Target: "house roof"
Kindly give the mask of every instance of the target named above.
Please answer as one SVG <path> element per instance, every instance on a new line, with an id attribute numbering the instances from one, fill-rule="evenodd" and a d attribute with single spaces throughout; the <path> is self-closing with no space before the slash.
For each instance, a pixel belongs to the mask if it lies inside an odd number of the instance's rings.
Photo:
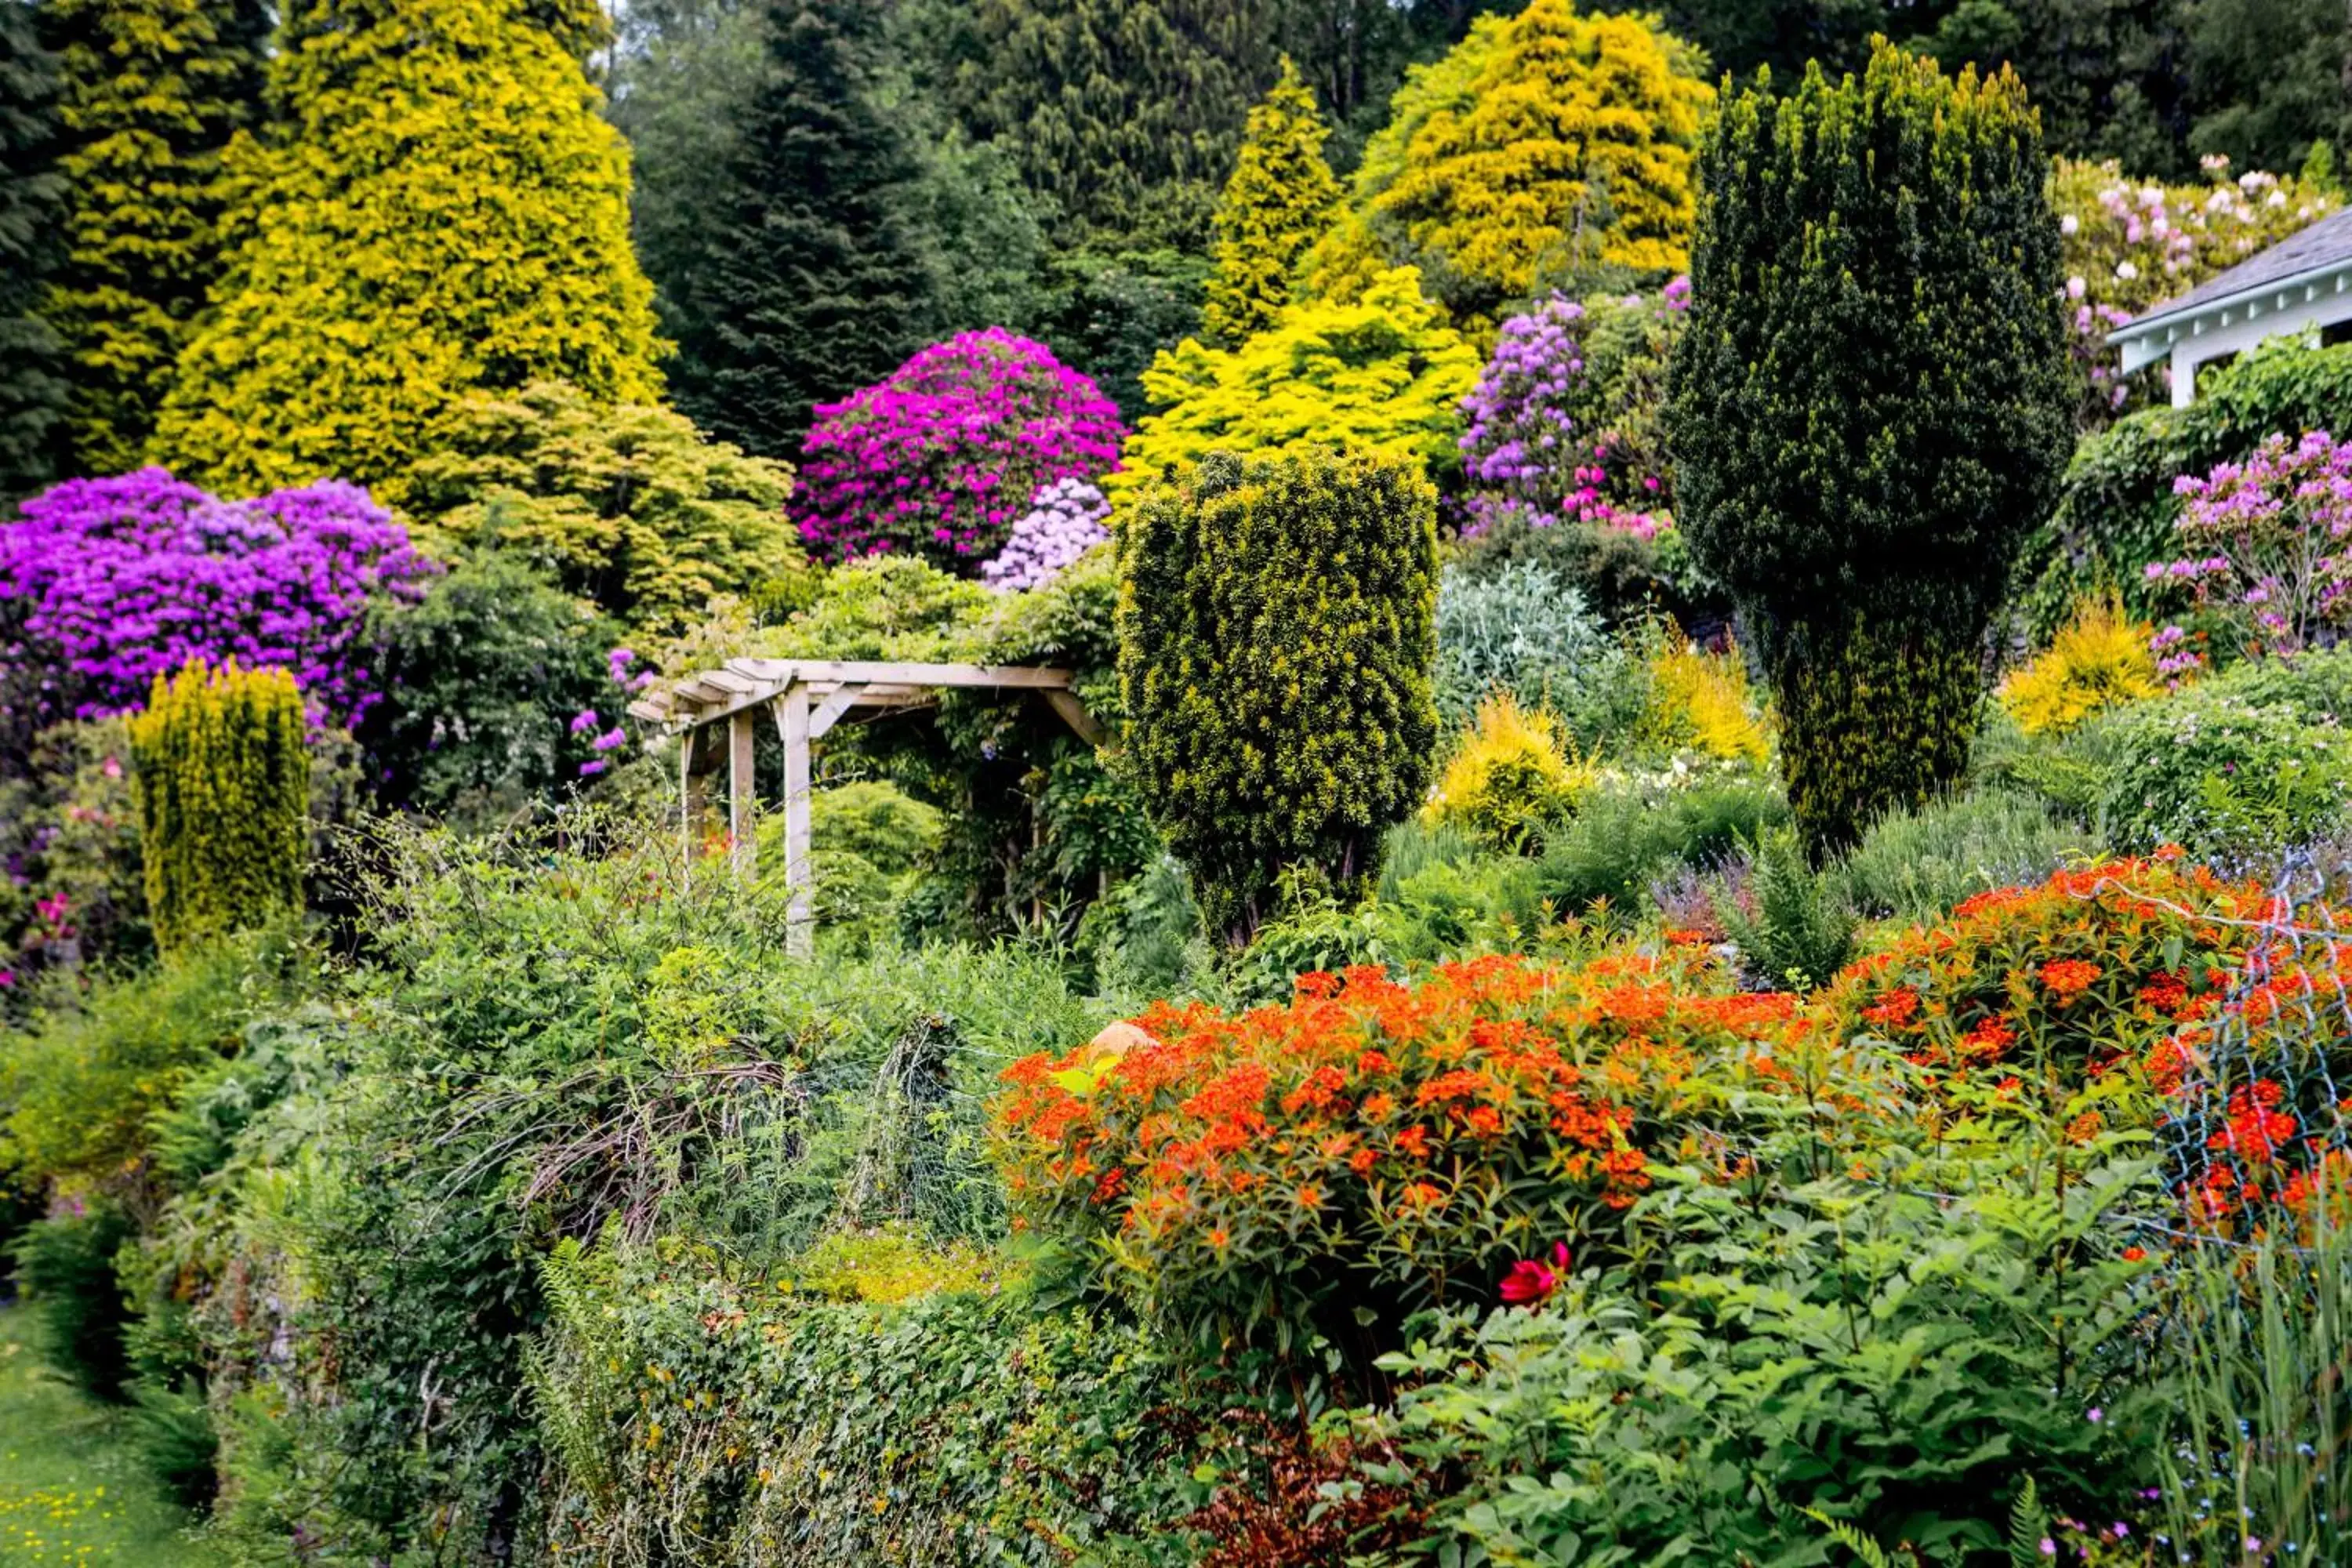
<path id="1" fill-rule="evenodd" d="M 2195 315 L 2282 285 L 2305 281 L 2313 274 L 2352 266 L 2352 206 L 2312 224 L 2177 298 L 2161 303 L 2111 333 L 2111 339 L 2140 336 L 2144 331 L 2180 318 Z"/>

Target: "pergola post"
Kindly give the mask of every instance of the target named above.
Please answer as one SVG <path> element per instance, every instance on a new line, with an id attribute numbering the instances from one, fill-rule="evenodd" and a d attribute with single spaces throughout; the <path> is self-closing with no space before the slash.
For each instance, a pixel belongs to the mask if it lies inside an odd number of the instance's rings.
<path id="1" fill-rule="evenodd" d="M 747 709 L 729 716 L 729 788 L 730 856 L 731 868 L 739 882 L 748 885 L 756 873 L 756 846 L 754 751 L 756 714 Z"/>
<path id="2" fill-rule="evenodd" d="M 698 736 L 695 730 L 688 729 L 680 736 L 679 773 L 681 790 L 681 866 L 683 881 L 689 883 L 697 854 L 696 829 L 706 804 L 703 784 L 694 766 Z"/>
<path id="3" fill-rule="evenodd" d="M 787 953 L 803 957 L 813 952 L 814 914 L 811 895 L 811 767 L 810 755 L 811 726 L 810 694 L 806 685 L 795 680 L 777 701 L 777 719 L 785 747 L 784 809 L 785 824 L 785 884 L 787 891 Z"/>

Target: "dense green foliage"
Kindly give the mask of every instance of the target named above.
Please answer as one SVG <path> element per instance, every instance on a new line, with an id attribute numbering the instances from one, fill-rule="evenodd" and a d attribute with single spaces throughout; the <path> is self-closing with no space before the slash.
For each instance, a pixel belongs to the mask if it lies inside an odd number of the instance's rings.
<path id="1" fill-rule="evenodd" d="M 782 457 L 795 451 L 815 405 L 879 378 L 918 347 L 929 312 L 928 273 L 908 219 L 918 169 L 908 137 L 873 99 L 884 11 L 875 0 L 772 0 L 765 22 L 766 61 L 726 163 L 698 175 L 716 184 L 702 227 L 663 281 L 679 329 L 680 358 L 675 373 L 684 410 L 721 438 L 761 456 Z"/>
<path id="2" fill-rule="evenodd" d="M 1999 601 L 2021 534 L 2052 497 L 2069 438 L 2071 404 L 2059 317 L 2058 228 L 2042 198 L 2047 171 L 2034 122 L 2014 78 L 1947 80 L 1937 68 L 1884 47 L 1862 78 L 1835 84 L 1815 70 L 1790 97 L 1748 90 L 1727 108 L 1708 140 L 1691 319 L 1671 362 L 1669 411 L 1681 521 L 1697 562 L 1740 603 L 1780 701 L 1792 808 L 1815 847 L 1851 842 L 1878 814 L 1920 801 L 1959 773 L 1978 700 L 1979 637 Z"/>
<path id="3" fill-rule="evenodd" d="M 1210 279 L 1202 323 L 1212 335 L 1231 346 L 1270 326 L 1290 298 L 1294 272 L 1306 251 L 1327 227 L 1339 192 L 1322 153 L 1328 132 L 1295 67 L 1286 57 L 1279 81 L 1250 114 L 1235 169 L 1223 192 L 1214 217 L 1216 271 Z"/>
<path id="4" fill-rule="evenodd" d="M 1420 802 L 1435 733 L 1430 670 L 1434 653 L 1434 496 L 1424 479 L 1395 461 L 1311 450 L 1276 458 L 1209 458 L 1186 479 L 1144 494 L 1120 542 L 1119 666 L 1128 756 L 1155 821 L 1190 872 L 1207 926 L 1238 942 L 1266 916 L 1278 873 L 1302 864 L 1343 888 L 1376 872 L 1381 835 Z"/>
<path id="5" fill-rule="evenodd" d="M 232 194 L 222 157 L 233 136 L 257 119 L 268 12 L 257 0 L 56 0 L 37 12 L 40 28 L 60 60 L 61 171 L 67 181 L 66 255 L 47 309 L 73 362 L 68 464 L 74 469 L 111 475 L 138 467 L 153 433 L 180 355 L 222 267 L 229 236 L 224 219 Z"/>
<path id="6" fill-rule="evenodd" d="M 52 438 L 64 415 L 68 387 L 59 374 L 60 339 L 43 313 L 48 276 L 63 254 L 54 228 L 66 185 L 56 162 L 58 57 L 41 47 L 29 9 L 11 5 L 0 10 L 0 362 L 8 372 L 0 381 L 0 503 L 17 500 L 43 487 L 54 475 Z"/>
<path id="7" fill-rule="evenodd" d="M 602 13 L 582 0 L 322 0 L 294 9 L 269 67 L 270 124 L 235 161 L 236 204 L 226 224 L 236 247 L 203 325 L 187 346 L 155 439 L 175 468 L 243 494 L 331 474 L 369 484 L 388 502 L 404 501 L 410 468 L 453 405 L 470 393 L 565 380 L 599 403 L 648 402 L 658 391 L 650 288 L 627 247 L 627 153 L 598 110 L 577 54 L 602 32 Z"/>
<path id="8" fill-rule="evenodd" d="M 509 395 L 476 395 L 451 410 L 432 453 L 411 470 L 408 509 L 427 544 L 446 549 L 509 551 L 544 564 L 568 590 L 639 637 L 674 635 L 695 624 L 718 595 L 748 594 L 787 582 L 803 566 L 800 545 L 782 512 L 793 481 L 790 468 L 704 438 L 685 417 L 657 405 L 600 406 L 566 384 L 534 383 Z"/>
<path id="9" fill-rule="evenodd" d="M 167 954 L 246 928 L 273 923 L 301 906 L 310 782 L 301 697 L 291 676 L 280 669 L 210 668 L 194 661 L 174 678 L 159 678 L 148 707 L 131 724 L 148 907 L 159 945 Z"/>

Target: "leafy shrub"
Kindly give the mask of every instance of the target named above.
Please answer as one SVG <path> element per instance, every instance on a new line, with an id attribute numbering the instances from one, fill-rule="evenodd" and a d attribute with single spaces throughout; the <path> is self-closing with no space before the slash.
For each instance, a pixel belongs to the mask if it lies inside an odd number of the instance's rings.
<path id="1" fill-rule="evenodd" d="M 1135 1022 L 1150 1039 L 1124 1051 L 1028 1057 L 1006 1071 L 1012 1089 L 997 1110 L 1010 1189 L 1026 1218 L 1095 1259 L 1105 1282 L 1213 1336 L 1268 1337 L 1278 1349 L 1300 1349 L 1317 1331 L 1341 1346 L 1364 1344 L 1366 1326 L 1392 1332 L 1405 1307 L 1481 1298 L 1507 1262 L 1559 1241 L 1604 1243 L 1650 1179 L 1648 1153 L 1686 1079 L 1700 1069 L 1740 1079 L 1751 1043 L 1790 1016 L 1790 998 L 1722 995 L 1719 977 L 1698 960 L 1625 957 L 1561 972 L 1501 957 L 1441 966 L 1411 989 L 1368 967 L 1302 976 L 1293 1003 L 1227 1017 L 1200 1005 L 1157 1005 Z"/>
<path id="2" fill-rule="evenodd" d="M 1475 724 L 1456 747 L 1422 815 L 1427 823 L 1454 826 L 1490 847 L 1513 851 L 1539 847 L 1549 824 L 1571 814 L 1590 783 L 1589 770 L 1573 768 L 1564 753 L 1558 728 L 1544 711 L 1526 712 L 1506 693 L 1489 699 L 1480 705 Z"/>
<path id="3" fill-rule="evenodd" d="M 1602 736 L 1630 727 L 1639 710 L 1638 675 L 1628 654 L 1590 610 L 1580 591 L 1535 561 L 1516 561 L 1478 575 L 1452 562 L 1441 571 L 1436 607 L 1438 645 L 1433 689 L 1440 716 L 1451 726 L 1467 725 L 1488 697 L 1507 694 L 1523 708 L 1543 710 L 1560 718 L 1580 746 L 1593 746 Z"/>
<path id="4" fill-rule="evenodd" d="M 1688 562 L 1688 549 L 1677 531 L 1645 541 L 1622 530 L 1580 523 L 1536 527 L 1517 515 L 1507 515 L 1459 540 L 1450 561 L 1469 579 L 1477 581 L 1525 563 L 1534 564 L 1583 595 L 1588 604 L 1610 622 L 1622 624 L 1662 612 L 1680 619 L 1721 620 L 1720 595 L 1699 582 Z"/>
<path id="5" fill-rule="evenodd" d="M 328 721 L 347 726 L 376 700 L 362 635 L 371 603 L 379 596 L 415 597 L 432 569 L 410 549 L 407 532 L 359 488 L 331 480 L 226 503 L 152 467 L 114 479 L 71 480 L 24 503 L 22 521 L 0 522 L 0 647 L 10 671 L 0 697 L 0 720 L 27 734 L 53 720 L 130 710 L 144 702 L 154 681 L 194 659 L 289 670 Z"/>
<path id="6" fill-rule="evenodd" d="M 447 417 L 434 447 L 408 471 L 405 510 L 443 553 L 505 551 L 530 561 L 636 636 L 670 634 L 691 623 L 715 595 L 749 593 L 772 579 L 788 578 L 805 565 L 783 509 L 793 486 L 791 468 L 705 438 L 685 416 L 656 405 L 604 405 L 563 382 L 535 382 L 510 395 L 477 394 L 459 403 Z"/>
<path id="7" fill-rule="evenodd" d="M 1999 700 L 2028 735 L 2063 735 L 2105 710 L 2158 695 L 2165 688 L 2150 641 L 2155 628 L 2126 617 L 2113 593 L 2084 598 L 2045 650 L 2007 678 L 1999 688 Z"/>
<path id="8" fill-rule="evenodd" d="M 1411 128 L 1394 180 L 1370 198 L 1365 217 L 1395 261 L 1426 261 L 1433 283 L 1450 309 L 1466 320 L 1489 316 L 1506 300 L 1528 298 L 1578 274 L 1602 268 L 1650 274 L 1684 267 L 1697 201 L 1691 175 L 1701 116 L 1714 99 L 1696 54 L 1645 17 L 1584 14 L 1566 0 L 1537 0 L 1474 48 L 1476 68 L 1463 83 L 1459 105 L 1448 105 Z"/>
<path id="9" fill-rule="evenodd" d="M 415 602 L 381 601 L 371 610 L 367 636 L 374 653 L 373 678 L 384 700 L 372 707 L 354 735 L 367 759 L 371 792 L 379 805 L 474 821 L 507 816 L 579 781 L 595 757 L 602 720 L 576 729 L 572 722 L 581 713 L 616 709 L 626 700 L 616 676 L 639 677 L 611 656 L 619 640 L 618 628 L 564 592 L 552 577 L 503 549 L 470 551 Z"/>
<path id="10" fill-rule="evenodd" d="M 1989 788 L 1929 803 L 1927 806 L 1881 818 L 1839 865 L 1846 900 L 1864 915 L 1931 923 L 1975 895 L 2016 884 L 2039 881 L 2073 860 L 2091 858 L 2098 846 L 2077 826 L 2057 821 L 2044 804 L 2012 789 Z"/>
<path id="11" fill-rule="evenodd" d="M 2146 566 L 2179 555 L 2173 529 L 2182 507 L 2175 488 L 2179 476 L 2208 473 L 2218 465 L 2244 459 L 2268 437 L 2333 427 L 2352 396 L 2352 344 L 2315 349 L 2276 342 L 2200 374 L 2197 399 L 2188 409 L 2153 408 L 2132 414 L 2082 443 L 2068 468 L 2054 512 L 2027 538 L 2015 574 L 2024 618 L 2036 636 L 2046 637 L 2067 617 L 2084 585 L 2112 585 L 2121 591 L 2127 611 L 2146 616 L 2159 609 Z"/>
<path id="12" fill-rule="evenodd" d="M 2114 761 L 2105 773 L 2099 809 L 2105 834 L 2117 849 L 2145 850 L 2170 842 L 2206 855 L 2254 855 L 2308 840 L 2340 821 L 2352 796 L 2352 734 L 2332 721 L 2315 724 L 2287 702 L 2263 703 L 2218 682 L 2193 687 L 2175 697 L 2138 704 L 2112 717 L 2102 738 Z"/>
<path id="13" fill-rule="evenodd" d="M 1639 295 L 1583 303 L 1555 298 L 1505 321 L 1478 383 L 1463 403 L 1467 426 L 1461 438 L 1473 527 L 1489 527 L 1509 516 L 1538 528 L 1573 521 L 1650 539 L 1672 521 L 1664 455 L 1656 426 L 1664 367 L 1688 301 L 1687 279 L 1677 279 L 1653 300 Z"/>
<path id="14" fill-rule="evenodd" d="M 1212 458 L 1182 483 L 1146 494 L 1120 542 L 1119 667 L 1127 756 L 1154 821 L 1190 871 L 1206 924 L 1230 940 L 1245 936 L 1265 912 L 1265 898 L 1283 867 L 1305 862 L 1342 886 L 1376 870 L 1381 835 L 1419 804 L 1435 734 L 1429 671 L 1434 652 L 1434 493 L 1412 467 L 1367 455 L 1340 457 L 1314 449 L 1277 458 Z"/>
<path id="15" fill-rule="evenodd" d="M 2110 331 L 2293 234 L 2340 205 L 2339 195 L 2313 182 L 2252 171 L 2231 179 L 2226 157 L 2208 156 L 2201 185 L 2126 179 L 2118 163 L 2057 159 L 2050 185 L 2051 200 L 2061 217 L 2072 331 L 2070 345 L 2083 380 L 2082 424 L 2095 428 L 2147 398 L 2147 385 L 2125 379 L 2105 344 Z"/>
<path id="16" fill-rule="evenodd" d="M 1814 851 L 1849 846 L 1877 815 L 1927 798 L 1964 769 L 1979 705 L 1979 647 L 2024 529 L 2045 510 L 2071 444 L 2070 390 L 2058 300 L 2060 233 L 2046 204 L 2038 123 L 2013 73 L 1948 80 L 1932 63 L 1881 42 L 1863 76 L 1834 84 L 1817 66 L 1786 96 L 1758 84 L 1715 120 L 1703 158 L 1707 197 L 1695 253 L 1693 310 L 1671 362 L 1669 409 L 1679 522 L 1698 563 L 1740 604 L 1776 699 L 1792 813 Z"/>
<path id="17" fill-rule="evenodd" d="M 11 994 L 25 994 L 37 968 L 107 961 L 134 962 L 152 952 L 131 772 L 131 745 L 122 720 L 62 724 L 42 732 L 21 761 L 26 771 L 11 778 L 0 768 L 0 969 L 11 976 L 0 988 L 0 1019 L 12 1013 Z"/>
<path id="18" fill-rule="evenodd" d="M 1643 906 L 1654 883 L 1681 868 L 1708 867 L 1730 855 L 1766 826 L 1784 820 L 1787 805 L 1766 784 L 1739 775 L 1691 779 L 1667 775 L 1661 779 L 1602 778 L 1584 801 L 1576 817 L 1548 837 L 1538 875 L 1541 891 L 1564 911 L 1583 911 L 1600 906 L 1629 915 Z"/>
<path id="19" fill-rule="evenodd" d="M 780 1564 L 1055 1564 L 1076 1550 L 1106 1561 L 1133 1562 L 1136 1539 L 1172 1527 L 1206 1491 L 1187 1472 L 1217 1451 L 1202 1435 L 1207 1411 L 1186 1398 L 1178 1364 L 1144 1331 L 1086 1311 L 1041 1312 L 1024 1294 L 925 1293 L 895 1307 L 812 1300 L 683 1256 L 583 1253 L 566 1246 L 547 1265 L 552 1321 L 531 1377 L 556 1459 L 551 1549 L 613 1555 L 709 1554 Z"/>
<path id="20" fill-rule="evenodd" d="M 1043 345 L 998 329 L 966 332 L 919 352 L 886 379 L 836 404 L 822 405 L 804 444 L 800 486 L 793 500 L 792 515 L 810 547 L 837 561 L 893 550 L 959 568 L 1000 552 L 1030 498 L 1048 483 L 1068 478 L 1099 480 L 1118 464 L 1123 427 L 1117 410 L 1087 377 L 1064 365 Z"/>
<path id="21" fill-rule="evenodd" d="M 1778 826 L 1760 833 L 1753 842 L 1743 900 L 1727 900 L 1722 910 L 1724 922 L 1752 978 L 1761 985 L 1807 991 L 1824 984 L 1843 966 L 1852 952 L 1855 923 L 1834 878 L 1813 868 L 1791 828 Z"/>
<path id="22" fill-rule="evenodd" d="M 1408 1463 L 1462 1479 L 1433 1507 L 1423 1551 L 1496 1562 L 1579 1560 L 1600 1542 L 1633 1562 L 1674 1561 L 1718 1568 L 1759 1563 L 1831 1562 L 1833 1530 L 1924 1563 L 2002 1562 L 2020 1489 L 2038 1480 L 2063 1504 L 2101 1521 L 2133 1514 L 2168 1386 L 2146 1380 L 2133 1352 L 2147 1267 L 2116 1258 L 2110 1238 L 2145 1193 L 2117 1162 L 2098 1164 L 2053 1201 L 2014 1175 L 1952 1198 L 1829 1175 L 1807 1182 L 1801 1174 L 1725 1184 L 1685 1179 L 1633 1220 L 1654 1241 L 1659 1286 L 1588 1268 L 1537 1312 L 1447 1313 L 1419 1345 L 1383 1363 L 1401 1384 L 1392 1429 Z"/>
<path id="23" fill-rule="evenodd" d="M 1124 450 L 1121 468 L 1104 487 L 1121 507 L 1145 484 L 1190 468 L 1218 451 L 1270 458 L 1325 447 L 1377 454 L 1444 477 L 1458 466 L 1459 403 L 1477 377 L 1476 352 L 1422 297 L 1416 274 L 1407 269 L 1385 273 L 1353 303 L 1297 303 L 1284 310 L 1272 327 L 1227 352 L 1190 340 L 1159 356 L 1142 380 L 1160 411 L 1140 420 Z"/>
<path id="24" fill-rule="evenodd" d="M 1090 550 L 1109 540 L 1109 504 L 1099 489 L 1087 479 L 1066 479 L 1043 487 L 1033 499 L 1032 509 L 1014 523 L 1001 554 L 981 565 L 981 578 L 992 587 L 1012 591 L 1039 587 Z"/>
<path id="25" fill-rule="evenodd" d="M 301 908 L 310 782 L 300 693 L 283 669 L 241 670 L 234 661 L 217 670 L 194 661 L 169 680 L 158 676 L 147 710 L 131 721 L 147 903 L 159 946 L 170 954 L 239 930 L 275 923 Z"/>

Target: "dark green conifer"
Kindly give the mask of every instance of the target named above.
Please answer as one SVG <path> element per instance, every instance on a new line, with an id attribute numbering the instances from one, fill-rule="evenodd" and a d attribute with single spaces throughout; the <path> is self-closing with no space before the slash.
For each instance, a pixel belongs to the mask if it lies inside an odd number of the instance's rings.
<path id="1" fill-rule="evenodd" d="M 54 163 L 58 58 L 38 46 L 31 11 L 12 0 L 0 0 L 0 511 L 51 479 L 51 444 L 64 409 L 67 388 L 59 374 L 59 339 L 41 312 L 47 279 L 58 258 L 57 219 L 65 184 Z"/>

